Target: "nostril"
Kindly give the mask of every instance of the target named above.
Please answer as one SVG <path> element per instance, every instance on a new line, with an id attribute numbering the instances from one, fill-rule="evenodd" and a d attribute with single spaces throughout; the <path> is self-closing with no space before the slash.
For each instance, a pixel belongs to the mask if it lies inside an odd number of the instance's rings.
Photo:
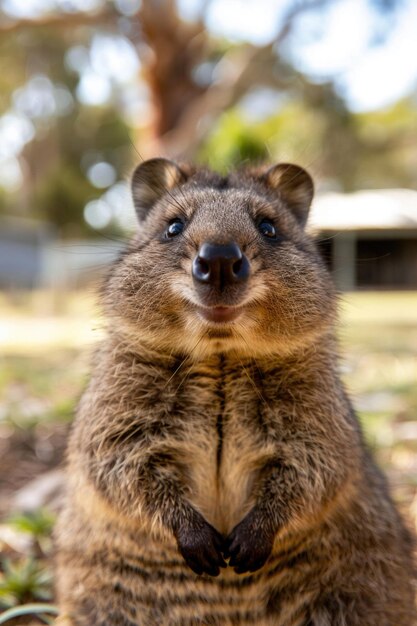
<path id="1" fill-rule="evenodd" d="M 192 272 L 193 278 L 199 282 L 206 283 L 210 282 L 212 278 L 212 269 L 209 261 L 204 259 L 198 254 L 194 259 L 192 266 Z"/>
<path id="2" fill-rule="evenodd" d="M 210 270 L 209 264 L 203 259 L 201 257 L 197 257 L 197 262 L 198 268 L 201 273 L 201 274 L 208 275 Z"/>
<path id="3" fill-rule="evenodd" d="M 240 259 L 235 261 L 232 266 L 232 274 L 234 282 L 244 282 L 248 280 L 250 273 L 250 263 L 245 254 L 243 254 Z"/>
<path id="4" fill-rule="evenodd" d="M 241 270 L 243 261 L 241 257 L 240 259 L 233 263 L 232 267 L 232 271 L 235 276 L 238 276 L 240 271 Z"/>

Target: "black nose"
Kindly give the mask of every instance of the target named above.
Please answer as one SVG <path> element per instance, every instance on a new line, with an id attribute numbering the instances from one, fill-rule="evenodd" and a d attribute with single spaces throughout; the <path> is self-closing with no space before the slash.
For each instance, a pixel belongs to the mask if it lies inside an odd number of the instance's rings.
<path id="1" fill-rule="evenodd" d="M 198 282 L 212 285 L 217 287 L 222 288 L 228 285 L 246 281 L 249 277 L 250 269 L 249 261 L 235 242 L 231 242 L 226 244 L 203 243 L 198 253 L 193 262 L 192 269 L 193 278 Z"/>

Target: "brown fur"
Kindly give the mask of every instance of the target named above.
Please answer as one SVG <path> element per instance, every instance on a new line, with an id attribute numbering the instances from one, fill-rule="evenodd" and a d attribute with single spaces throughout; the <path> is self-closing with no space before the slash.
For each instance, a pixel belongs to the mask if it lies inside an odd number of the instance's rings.
<path id="1" fill-rule="evenodd" d="M 69 447 L 68 496 L 58 526 L 57 587 L 65 624 L 72 626 L 233 626 L 411 626 L 416 623 L 411 538 L 363 441 L 361 431 L 339 377 L 334 330 L 336 299 L 332 283 L 304 227 L 313 189 L 310 177 L 299 167 L 283 165 L 264 171 L 233 173 L 224 178 L 207 171 L 181 168 L 161 159 L 140 165 L 133 178 L 133 192 L 140 223 L 139 235 L 111 271 L 103 295 L 108 318 L 108 336 L 96 354 L 91 382 L 80 404 Z M 251 263 L 250 281 L 241 286 L 227 286 L 222 293 L 195 286 L 191 276 L 191 263 L 203 241 L 228 242 L 236 241 Z M 202 302 L 208 307 L 218 304 L 244 307 L 237 321 L 223 325 L 208 323 L 197 312 Z M 278 241 L 267 241 L 256 228 L 260 218 L 270 218 L 279 234 Z M 163 237 L 170 220 L 179 216 L 186 224 L 183 234 L 169 240 Z M 216 577 L 191 571 L 202 564 L 216 575 L 224 553 L 233 562 Z"/>

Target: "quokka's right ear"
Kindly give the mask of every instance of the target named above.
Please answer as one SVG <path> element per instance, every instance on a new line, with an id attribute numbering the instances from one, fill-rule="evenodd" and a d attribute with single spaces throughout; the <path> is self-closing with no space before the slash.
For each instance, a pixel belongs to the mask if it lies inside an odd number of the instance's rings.
<path id="1" fill-rule="evenodd" d="M 314 193 L 314 184 L 312 178 L 303 168 L 297 165 L 286 163 L 281 163 L 272 167 L 264 174 L 262 178 L 269 188 L 275 191 L 286 204 L 303 228 L 306 224 Z"/>
<path id="2" fill-rule="evenodd" d="M 172 161 L 162 158 L 154 158 L 141 163 L 134 171 L 132 177 L 132 194 L 135 208 L 139 220 L 145 219 L 148 212 L 160 198 L 174 188 L 187 180 L 188 176 L 179 166 Z"/>

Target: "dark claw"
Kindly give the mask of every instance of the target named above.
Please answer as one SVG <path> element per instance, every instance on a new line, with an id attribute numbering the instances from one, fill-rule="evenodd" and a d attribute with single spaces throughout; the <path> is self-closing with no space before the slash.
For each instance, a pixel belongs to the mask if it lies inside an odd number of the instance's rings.
<path id="1" fill-rule="evenodd" d="M 225 544 L 224 557 L 229 559 L 229 565 L 234 568 L 235 572 L 239 574 L 247 572 L 254 572 L 262 567 L 268 559 L 271 553 L 273 545 L 274 534 L 263 520 L 261 515 L 254 508 L 232 531 L 226 540 Z"/>
<path id="2" fill-rule="evenodd" d="M 204 572 L 203 571 L 202 567 L 195 562 L 190 559 L 187 559 L 186 561 L 191 570 L 198 575 L 200 575 Z"/>
<path id="3" fill-rule="evenodd" d="M 179 550 L 188 565 L 196 574 L 200 575 L 204 573 L 214 576 L 218 576 L 220 572 L 220 567 L 228 567 L 221 554 L 223 543 L 223 538 L 201 515 L 195 512 L 193 522 L 185 525 L 176 532 L 176 536 Z"/>

